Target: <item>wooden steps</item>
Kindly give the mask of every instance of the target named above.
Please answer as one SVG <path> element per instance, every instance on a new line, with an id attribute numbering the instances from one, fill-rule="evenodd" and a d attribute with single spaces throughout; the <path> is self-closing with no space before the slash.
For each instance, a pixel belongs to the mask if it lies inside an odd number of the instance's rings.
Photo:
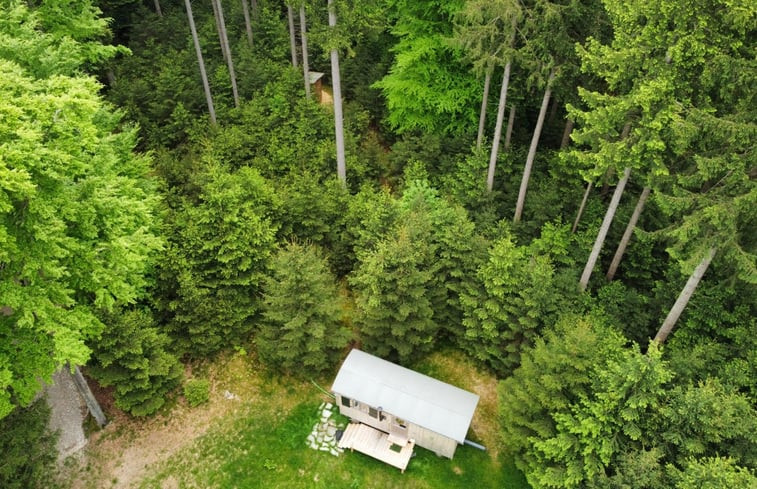
<path id="1" fill-rule="evenodd" d="M 358 451 L 400 469 L 403 473 L 407 466 L 412 455 L 415 444 L 414 440 L 410 439 L 403 445 L 399 445 L 389 440 L 389 435 L 382 431 L 361 423 L 351 423 L 346 428 L 339 442 L 339 447 Z"/>

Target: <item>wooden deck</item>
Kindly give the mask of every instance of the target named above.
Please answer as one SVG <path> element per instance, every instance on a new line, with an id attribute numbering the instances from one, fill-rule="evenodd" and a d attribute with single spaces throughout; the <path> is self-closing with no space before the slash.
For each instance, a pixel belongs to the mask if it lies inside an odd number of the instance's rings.
<path id="1" fill-rule="evenodd" d="M 342 448 L 348 448 L 352 450 L 356 450 L 386 463 L 400 469 L 403 473 L 406 468 L 413 453 L 415 442 L 411 439 L 406 441 L 404 445 L 398 445 L 389 440 L 389 435 L 386 433 L 361 423 L 350 423 L 343 434 L 338 446 Z M 393 444 L 396 447 L 401 447 L 398 452 L 392 449 Z"/>

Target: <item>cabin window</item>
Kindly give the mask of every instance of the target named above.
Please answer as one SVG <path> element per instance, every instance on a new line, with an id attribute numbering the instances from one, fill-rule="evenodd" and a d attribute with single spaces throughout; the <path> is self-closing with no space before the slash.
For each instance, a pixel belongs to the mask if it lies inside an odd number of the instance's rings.
<path id="1" fill-rule="evenodd" d="M 378 410 L 372 407 L 369 407 L 368 413 L 370 417 L 374 418 L 378 418 L 378 414 L 379 414 Z"/>
<path id="2" fill-rule="evenodd" d="M 351 399 L 343 396 L 341 396 L 341 401 L 342 405 L 346 407 L 350 407 L 352 406 L 352 402 Z"/>

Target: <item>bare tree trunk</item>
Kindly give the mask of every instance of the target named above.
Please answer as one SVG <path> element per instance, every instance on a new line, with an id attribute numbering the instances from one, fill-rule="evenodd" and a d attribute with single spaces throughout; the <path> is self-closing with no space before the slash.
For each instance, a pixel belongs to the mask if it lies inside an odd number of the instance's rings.
<path id="1" fill-rule="evenodd" d="M 299 14 L 300 20 L 301 46 L 302 48 L 303 67 L 304 79 L 306 98 L 310 98 L 309 66 L 307 43 L 307 35 L 305 11 L 304 4 L 300 6 Z"/>
<path id="2" fill-rule="evenodd" d="M 191 8 L 190 0 L 185 0 L 185 5 L 190 25 L 190 28 L 197 56 L 204 90 L 210 116 L 211 122 L 213 126 L 217 125 L 216 116 L 211 93 L 200 46 Z"/>
<path id="3" fill-rule="evenodd" d="M 567 118 L 561 142 L 560 149 L 566 149 L 570 141 L 570 136 L 573 130 L 574 126 L 574 122 L 571 118 Z"/>
<path id="4" fill-rule="evenodd" d="M 554 121 L 559 103 L 559 101 L 556 97 L 552 99 L 552 104 L 550 110 L 548 121 L 548 124 L 552 124 Z"/>
<path id="5" fill-rule="evenodd" d="M 116 82 L 116 78 L 115 74 L 113 70 L 109 68 L 106 72 L 106 76 L 108 80 L 108 84 L 112 87 Z"/>
<path id="6" fill-rule="evenodd" d="M 222 31 L 221 26 L 217 5 L 215 0 L 210 0 L 213 11 L 214 18 L 217 32 L 219 37 L 219 42 L 224 60 L 224 61 L 228 63 L 228 56 L 225 45 L 223 41 Z"/>
<path id="7" fill-rule="evenodd" d="M 88 384 L 82 374 L 78 366 L 74 366 L 72 378 L 73 376 L 74 383 L 82 398 L 83 397 L 88 408 L 93 417 L 100 428 L 107 424 L 107 420 L 103 412 L 99 403 L 92 393 Z"/>
<path id="8" fill-rule="evenodd" d="M 588 182 L 585 192 L 572 228 L 572 233 L 575 233 L 581 217 L 585 208 L 590 193 L 593 186 L 592 182 Z"/>
<path id="9" fill-rule="evenodd" d="M 502 130 L 503 121 L 511 67 L 511 61 L 505 65 L 503 77 L 500 93 L 495 131 L 493 139 L 487 178 L 487 189 L 490 193 L 493 188 L 494 176 Z"/>
<path id="10" fill-rule="evenodd" d="M 476 149 L 480 149 L 482 144 L 486 117 L 486 112 L 488 101 L 490 85 L 493 67 L 489 67 L 486 71 L 484 89 L 481 108 L 476 146 Z"/>
<path id="11" fill-rule="evenodd" d="M 290 47 L 292 63 L 294 67 L 298 67 L 298 61 L 296 45 L 296 40 L 293 9 L 291 5 L 287 5 L 288 22 L 289 26 L 290 43 Z"/>
<path id="12" fill-rule="evenodd" d="M 330 55 L 331 59 L 332 81 L 335 128 L 337 163 L 337 171 L 338 177 L 343 186 L 346 186 L 346 169 L 343 124 L 341 87 L 339 57 L 337 49 L 331 49 Z M 335 30 L 337 20 L 332 0 L 328 0 L 329 25 L 332 30 Z"/>
<path id="13" fill-rule="evenodd" d="M 637 222 L 642 212 L 651 190 L 652 189 L 646 185 L 643 189 L 636 206 L 628 223 L 625 231 L 619 244 L 610 266 L 609 267 L 606 277 L 608 281 L 613 280 L 614 276 L 621 261 L 627 246 L 633 234 Z"/>
<path id="14" fill-rule="evenodd" d="M 159 0 L 154 0 L 155 11 L 159 17 L 163 17 L 163 16 Z"/>
<path id="15" fill-rule="evenodd" d="M 555 70 L 553 69 L 549 77 L 543 99 L 533 136 L 531 142 L 529 152 L 527 158 L 521 183 L 514 217 L 514 222 L 519 222 L 521 218 L 533 163 L 538 145 L 539 140 L 542 130 L 547 109 L 551 94 L 552 85 L 555 75 Z"/>
<path id="16" fill-rule="evenodd" d="M 657 333 L 653 341 L 660 343 L 664 343 L 679 318 L 709 266 L 716 253 L 716 248 L 711 248 L 690 276 L 687 282 Z"/>
<path id="17" fill-rule="evenodd" d="M 616 187 L 612 198 L 607 210 L 593 247 L 582 274 L 579 284 L 580 290 L 585 291 L 602 247 L 608 231 L 620 201 L 624 189 L 629 177 L 631 169 L 629 167 L 625 168 L 623 176 Z"/>
<path id="18" fill-rule="evenodd" d="M 251 25 L 250 16 L 250 12 L 249 7 L 248 0 L 242 0 L 242 6 L 246 32 L 249 46 L 252 48 L 253 46 L 253 33 Z"/>
<path id="19" fill-rule="evenodd" d="M 515 105 L 511 105 L 509 115 L 507 128 L 505 138 L 504 147 L 506 150 L 509 149 L 511 141 L 512 132 L 514 124 L 516 109 Z"/>
<path id="20" fill-rule="evenodd" d="M 220 30 L 219 33 L 223 50 L 225 55 L 230 77 L 235 107 L 240 107 L 240 102 L 236 79 L 230 47 L 227 34 L 221 0 L 211 0 L 211 2 L 215 4 L 215 9 L 217 16 L 218 25 Z"/>

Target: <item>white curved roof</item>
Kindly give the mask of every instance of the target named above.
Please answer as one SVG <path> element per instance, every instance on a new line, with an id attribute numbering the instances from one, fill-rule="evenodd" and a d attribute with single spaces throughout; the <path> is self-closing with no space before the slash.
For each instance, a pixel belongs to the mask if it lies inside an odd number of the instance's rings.
<path id="1" fill-rule="evenodd" d="M 478 395 L 472 393 L 387 361 L 354 348 L 343 363 L 334 381 L 332 388 L 333 392 L 383 410 L 393 415 L 457 441 L 463 443 L 479 399 Z"/>

